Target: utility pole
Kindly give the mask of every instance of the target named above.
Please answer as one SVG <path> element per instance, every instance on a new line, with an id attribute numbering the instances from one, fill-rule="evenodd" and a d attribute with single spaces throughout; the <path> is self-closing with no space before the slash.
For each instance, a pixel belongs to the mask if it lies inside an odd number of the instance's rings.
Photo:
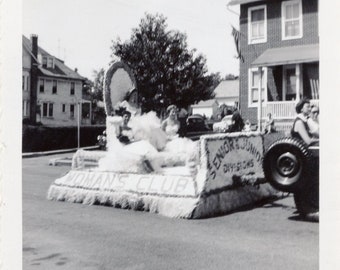
<path id="1" fill-rule="evenodd" d="M 78 115 L 77 119 L 78 117 L 77 122 L 77 144 L 78 142 L 77 147 L 79 150 L 80 146 L 80 106 L 81 102 L 79 101 L 78 100 L 77 107 L 77 117 Z"/>

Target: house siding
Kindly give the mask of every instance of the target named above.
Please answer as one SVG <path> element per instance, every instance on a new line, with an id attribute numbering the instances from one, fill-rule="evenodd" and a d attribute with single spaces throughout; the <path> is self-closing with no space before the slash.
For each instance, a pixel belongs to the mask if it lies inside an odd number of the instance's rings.
<path id="1" fill-rule="evenodd" d="M 44 77 L 38 77 L 45 80 L 45 89 L 42 94 L 39 90 L 39 84 L 37 90 L 38 96 L 37 94 L 38 105 L 40 106 L 41 114 L 41 123 L 45 125 L 64 126 L 76 126 L 78 117 L 77 112 L 77 103 L 82 97 L 82 82 L 74 80 L 63 80 L 54 78 Z M 42 109 L 43 111 L 43 103 L 53 103 L 53 117 L 43 116 Z M 52 93 L 53 80 L 57 80 L 57 93 L 55 94 Z M 71 82 L 75 82 L 75 88 L 74 95 L 70 95 Z M 75 116 L 71 117 L 70 106 L 72 103 L 74 106 L 74 115 Z M 65 112 L 62 112 L 62 104 L 65 104 Z"/>
<path id="2" fill-rule="evenodd" d="M 28 50 L 24 49 L 22 51 L 22 85 L 25 86 L 21 89 L 22 93 L 22 106 L 23 104 L 22 111 L 22 117 L 25 118 L 29 118 L 30 116 L 30 112 L 29 108 L 30 104 L 30 79 L 31 59 L 31 55 L 26 51 Z"/>
<path id="3" fill-rule="evenodd" d="M 302 0 L 303 28 L 303 37 L 299 39 L 282 40 L 281 9 L 282 3 L 284 1 L 264 1 L 241 5 L 240 12 L 240 47 L 244 62 L 240 61 L 240 110 L 244 118 L 249 120 L 253 123 L 257 122 L 257 107 L 248 107 L 248 74 L 251 63 L 265 51 L 270 48 L 315 44 L 319 44 L 318 23 L 318 7 L 317 0 Z M 248 44 L 248 8 L 258 6 L 260 5 L 266 5 L 267 13 L 267 42 L 255 44 Z M 282 87 L 282 83 L 278 83 L 278 79 L 274 79 L 281 77 L 282 71 L 282 67 L 278 66 L 278 67 L 267 69 L 267 91 L 269 99 L 275 100 Z M 302 70 L 305 74 L 305 69 Z"/>
<path id="4" fill-rule="evenodd" d="M 67 67 L 63 62 L 49 54 L 40 47 L 38 49 L 38 73 L 37 82 L 34 86 L 34 90 L 31 89 L 31 85 L 32 65 L 31 67 L 32 55 L 30 51 L 32 49 L 31 42 L 27 38 L 23 37 L 22 64 L 22 111 L 22 115 L 23 119 L 30 117 L 30 110 L 35 103 L 38 109 L 36 118 L 37 122 L 41 122 L 43 125 L 54 126 L 76 126 L 78 123 L 78 115 L 77 104 L 82 101 L 82 96 L 83 80 L 85 79 L 76 72 Z M 43 56 L 54 58 L 55 63 L 59 64 L 52 68 L 43 67 L 42 62 Z M 43 103 L 53 104 L 53 113 L 50 117 L 47 109 L 47 116 L 43 114 L 44 107 Z M 31 95 L 32 91 L 36 91 L 37 97 L 36 103 L 31 101 Z M 44 91 L 40 93 L 40 86 L 39 81 L 44 79 Z M 53 94 L 53 81 L 57 81 L 57 92 Z M 71 117 L 70 106 L 74 104 L 74 115 Z M 71 83 L 74 83 L 74 94 L 71 95 Z M 88 124 L 86 120 L 88 120 L 81 117 L 82 124 Z M 63 113 L 63 103 L 65 106 L 65 110 Z M 84 106 L 89 106 L 88 104 Z"/>

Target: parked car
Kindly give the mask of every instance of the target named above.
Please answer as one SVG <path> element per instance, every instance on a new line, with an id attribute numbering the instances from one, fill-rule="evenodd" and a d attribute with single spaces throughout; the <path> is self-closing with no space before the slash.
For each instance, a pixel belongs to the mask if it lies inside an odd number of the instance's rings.
<path id="1" fill-rule="evenodd" d="M 227 115 L 219 122 L 214 123 L 213 126 L 213 131 L 216 132 L 225 132 L 227 131 L 229 126 L 231 125 L 232 121 L 232 115 Z"/>
<path id="2" fill-rule="evenodd" d="M 205 131 L 209 131 L 211 130 L 207 124 L 206 120 L 200 115 L 193 115 L 188 117 L 186 122 L 187 126 L 187 132 L 196 132 Z"/>
<path id="3" fill-rule="evenodd" d="M 285 192 L 293 193 L 296 207 L 301 216 L 305 217 L 313 221 L 318 221 L 319 201 L 319 145 L 307 146 L 303 141 L 288 137 L 277 140 L 269 147 L 264 156 L 263 164 L 264 174 L 269 183 L 278 190 Z"/>

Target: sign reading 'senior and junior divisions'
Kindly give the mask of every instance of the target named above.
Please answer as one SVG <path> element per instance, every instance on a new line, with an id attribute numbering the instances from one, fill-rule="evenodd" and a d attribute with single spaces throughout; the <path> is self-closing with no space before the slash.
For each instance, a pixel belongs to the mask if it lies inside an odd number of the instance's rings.
<path id="1" fill-rule="evenodd" d="M 193 178 L 189 176 L 174 176 L 145 174 L 143 175 L 137 174 L 121 173 L 90 171 L 70 171 L 66 176 L 57 180 L 55 184 L 57 185 L 75 188 L 79 188 L 91 190 L 104 191 L 133 191 L 137 193 L 154 194 L 162 194 L 170 196 L 174 195 L 181 196 L 197 196 Z"/>
<path id="2" fill-rule="evenodd" d="M 262 175 L 263 173 L 262 167 L 263 151 L 263 141 L 261 136 L 227 136 L 222 139 L 224 140 L 208 139 L 206 144 L 207 160 L 209 172 L 209 177 L 211 181 L 211 187 L 214 188 L 232 184 L 232 177 L 235 175 L 242 175 L 251 174 Z"/>

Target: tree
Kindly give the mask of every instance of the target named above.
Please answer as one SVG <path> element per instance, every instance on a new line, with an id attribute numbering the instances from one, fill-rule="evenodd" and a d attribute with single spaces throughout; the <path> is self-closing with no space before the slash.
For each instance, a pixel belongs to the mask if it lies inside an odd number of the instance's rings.
<path id="1" fill-rule="evenodd" d="M 102 67 L 99 71 L 94 70 L 93 72 L 93 76 L 94 80 L 92 85 L 91 96 L 92 104 L 93 122 L 98 123 L 105 123 L 105 116 L 106 118 L 105 109 L 102 107 L 98 106 L 98 101 L 103 101 L 103 86 L 105 71 Z"/>
<path id="2" fill-rule="evenodd" d="M 231 74 L 227 74 L 224 79 L 225 80 L 234 80 L 238 79 L 238 76 Z"/>
<path id="3" fill-rule="evenodd" d="M 200 54 L 196 55 L 196 50 L 188 50 L 187 46 L 186 35 L 177 31 L 167 31 L 166 18 L 158 14 L 154 15 L 148 14 L 140 21 L 139 27 L 132 30 L 131 39 L 123 43 L 119 39 L 113 41 L 112 50 L 112 59 L 118 57 L 132 69 L 136 80 L 143 112 L 153 110 L 160 112 L 170 104 L 175 104 L 180 107 L 186 107 L 199 101 L 213 98 L 213 91 L 220 80 L 219 74 L 207 74 L 206 60 L 204 56 Z"/>
<path id="4" fill-rule="evenodd" d="M 94 80 L 91 95 L 93 99 L 99 101 L 103 101 L 103 86 L 105 71 L 102 67 L 100 70 L 94 70 L 93 73 Z"/>

